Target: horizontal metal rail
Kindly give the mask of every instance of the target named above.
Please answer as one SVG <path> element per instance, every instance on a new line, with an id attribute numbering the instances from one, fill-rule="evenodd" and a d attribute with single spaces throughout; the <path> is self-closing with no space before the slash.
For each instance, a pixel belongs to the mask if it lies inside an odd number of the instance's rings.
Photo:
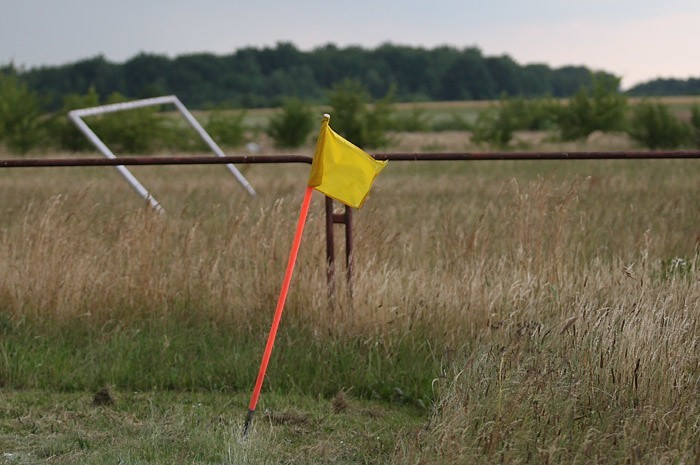
<path id="1" fill-rule="evenodd" d="M 144 157 L 93 158 L 55 158 L 33 159 L 0 159 L 0 168 L 52 167 L 108 166 L 131 165 L 193 165 L 226 164 L 232 163 L 241 164 L 310 163 L 313 157 L 301 155 L 256 155 L 254 156 L 226 156 L 222 157 L 212 156 Z"/>
<path id="2" fill-rule="evenodd" d="M 611 151 L 589 152 L 464 152 L 420 153 L 374 153 L 374 158 L 379 160 L 400 161 L 436 161 L 519 160 L 599 160 L 622 159 L 700 159 L 700 150 L 692 151 Z"/>
<path id="3" fill-rule="evenodd" d="M 398 161 L 479 161 L 520 160 L 567 160 L 662 159 L 700 159 L 700 150 L 687 150 L 685 151 L 612 151 L 590 152 L 487 152 L 399 153 L 376 153 L 372 155 L 377 160 Z M 115 166 L 122 165 L 192 165 L 225 164 L 231 163 L 242 164 L 311 163 L 312 157 L 304 155 L 252 155 L 248 156 L 230 156 L 220 157 L 204 156 L 152 157 L 121 157 L 112 159 L 100 158 L 47 158 L 25 159 L 0 159 L 0 168 L 41 167 Z"/>

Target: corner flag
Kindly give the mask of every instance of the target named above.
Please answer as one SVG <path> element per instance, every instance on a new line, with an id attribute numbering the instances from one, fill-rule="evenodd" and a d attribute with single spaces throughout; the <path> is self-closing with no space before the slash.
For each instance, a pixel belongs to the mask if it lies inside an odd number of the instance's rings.
<path id="1" fill-rule="evenodd" d="M 366 199 L 375 178 L 386 165 L 387 161 L 378 161 L 368 154 L 333 131 L 329 125 L 330 116 L 326 114 L 323 119 L 312 164 L 308 186 L 312 187 L 326 195 L 354 208 L 360 208 Z"/>
<path id="2" fill-rule="evenodd" d="M 313 191 L 315 189 L 351 207 L 360 208 L 364 202 L 375 178 L 388 162 L 378 161 L 334 132 L 328 125 L 330 116 L 326 114 L 322 123 L 312 164 L 310 176 L 304 197 L 282 285 L 260 367 L 251 398 L 243 429 L 243 437 L 247 436 L 258 401 L 283 311 L 300 245 Z"/>

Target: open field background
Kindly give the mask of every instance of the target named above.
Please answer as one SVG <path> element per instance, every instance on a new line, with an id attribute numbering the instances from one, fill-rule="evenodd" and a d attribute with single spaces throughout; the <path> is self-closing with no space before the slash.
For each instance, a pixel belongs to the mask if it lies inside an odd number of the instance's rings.
<path id="1" fill-rule="evenodd" d="M 398 113 L 409 113 L 418 109 L 423 112 L 427 118 L 437 120 L 445 120 L 457 115 L 470 123 L 474 122 L 481 111 L 497 105 L 499 101 L 482 100 L 478 101 L 471 100 L 467 101 L 446 101 L 403 103 L 396 103 L 391 106 Z M 687 118 L 693 105 L 700 104 L 700 96 L 676 96 L 672 97 L 655 97 L 645 98 L 631 97 L 627 99 L 631 107 L 646 101 L 657 102 L 669 107 L 676 115 Z M 245 110 L 247 124 L 251 126 L 258 125 L 265 125 L 271 116 L 280 109 L 272 108 L 262 108 Z M 326 106 L 316 108 L 320 114 L 329 110 Z M 203 117 L 206 112 L 194 112 Z M 564 103 L 567 99 L 557 99 L 556 100 Z"/>
<path id="2" fill-rule="evenodd" d="M 450 121 L 458 118 L 469 124 L 474 123 L 481 112 L 495 106 L 499 105 L 499 101 L 481 100 L 483 101 L 455 101 L 433 102 L 399 103 L 392 104 L 392 108 L 396 115 L 409 115 L 417 110 L 430 123 L 434 125 L 440 122 Z M 265 154 L 275 150 L 271 143 L 267 141 L 263 133 L 270 119 L 275 113 L 281 111 L 277 108 L 261 108 L 257 109 L 237 110 L 224 111 L 236 114 L 243 112 L 246 126 L 256 129 L 253 138 L 255 142 L 260 144 Z M 633 97 L 628 98 L 629 109 L 633 109 L 642 102 L 653 102 L 663 104 L 675 115 L 685 120 L 690 119 L 691 109 L 694 105 L 700 105 L 700 96 L 678 96 L 672 97 L 637 98 Z M 331 110 L 329 107 L 320 106 L 314 109 L 320 115 Z M 206 119 L 208 112 L 204 111 L 194 111 L 195 115 L 202 120 Z M 387 150 L 397 150 L 396 144 L 406 143 L 399 137 Z M 428 143 L 424 142 L 425 148 L 418 148 L 414 149 L 427 151 L 436 150 Z M 456 150 L 466 150 L 465 146 L 461 145 L 451 149 Z M 530 148 L 543 149 L 538 145 L 531 145 Z M 615 150 L 615 147 L 607 147 L 607 150 Z M 444 133 L 440 132 L 435 135 L 439 137 Z M 555 100 L 564 103 L 566 99 Z M 418 138 L 427 134 L 417 134 Z M 587 147 L 592 151 L 596 148 Z M 462 130 L 462 135 L 466 134 Z"/>
<path id="3" fill-rule="evenodd" d="M 308 172 L 308 166 L 245 166 L 242 171 L 261 195 L 251 200 L 223 167 L 142 167 L 133 171 L 164 205 L 166 216 L 151 213 L 112 168 L 0 170 L 0 455 L 0 463 L 93 463 L 103 461 L 133 463 L 696 463 L 700 457 L 700 284 L 698 276 L 700 233 L 700 165 L 687 161 L 392 163 L 379 177 L 367 206 L 355 213 L 356 255 L 355 296 L 331 307 L 326 299 L 324 226 L 321 196 L 316 194 L 251 441 L 242 444 L 237 438 L 268 330 Z M 416 135 L 395 134 L 395 150 L 461 150 L 471 144 L 465 132 Z M 627 137 L 601 134 L 571 145 L 551 145 L 538 134 L 520 136 L 548 150 L 629 149 Z M 93 406 L 93 394 L 106 387 L 115 396 L 115 405 Z"/>

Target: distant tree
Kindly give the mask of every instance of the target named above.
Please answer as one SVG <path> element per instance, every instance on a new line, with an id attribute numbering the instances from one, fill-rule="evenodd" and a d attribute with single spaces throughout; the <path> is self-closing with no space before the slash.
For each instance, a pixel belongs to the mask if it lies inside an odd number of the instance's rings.
<path id="1" fill-rule="evenodd" d="M 278 42 L 275 48 L 265 47 L 257 52 L 257 61 L 263 74 L 268 74 L 279 69 L 286 69 L 300 66 L 305 64 L 305 54 L 297 49 L 295 45 L 289 42 Z"/>
<path id="2" fill-rule="evenodd" d="M 631 96 L 640 96 L 644 97 L 661 96 L 671 96 L 700 95 L 700 77 L 698 78 L 690 78 L 686 80 L 678 79 L 657 79 L 636 85 L 628 90 L 627 94 Z"/>
<path id="3" fill-rule="evenodd" d="M 331 125 L 335 130 L 346 138 L 358 145 L 365 145 L 366 140 L 364 132 L 366 123 L 364 116 L 369 99 L 369 95 L 366 89 L 359 80 L 346 79 L 333 87 L 328 98 L 328 102 L 332 109 L 331 114 Z"/>
<path id="4" fill-rule="evenodd" d="M 92 86 L 96 89 L 101 100 L 105 99 L 111 92 L 124 92 L 124 82 L 121 75 L 122 67 L 109 62 L 102 56 L 95 56 L 72 64 L 55 67 L 44 67 L 21 73 L 20 78 L 27 83 L 28 87 L 39 94 L 46 102 L 45 110 L 55 111 L 61 108 L 64 96 L 72 94 L 84 95 Z"/>
<path id="5" fill-rule="evenodd" d="M 511 114 L 516 129 L 521 130 L 539 131 L 546 130 L 551 130 L 556 128 L 556 120 L 559 108 L 555 100 L 548 98 L 527 99 L 522 97 L 504 97 L 502 105 L 503 110 Z"/>
<path id="6" fill-rule="evenodd" d="M 619 90 L 620 79 L 609 75 L 598 74 L 594 76 L 591 88 L 583 86 L 568 103 L 560 107 L 557 117 L 557 122 L 563 140 L 571 140 L 585 137 L 594 131 L 615 131 L 624 129 L 626 106 L 626 97 Z"/>
<path id="7" fill-rule="evenodd" d="M 509 144 L 516 130 L 546 130 L 553 129 L 557 108 L 550 100 L 540 99 L 525 99 L 521 97 L 511 98 L 504 94 L 498 104 L 490 107 L 480 113 L 472 128 L 472 140 L 477 143 L 484 143 L 503 148 Z"/>
<path id="8" fill-rule="evenodd" d="M 437 69 L 433 53 L 422 48 L 402 46 L 386 43 L 369 52 L 371 62 L 375 64 L 366 74 L 363 79 L 372 95 L 376 98 L 383 97 L 394 85 L 397 99 L 412 101 L 431 100 L 432 89 L 436 87 L 436 79 Z"/>
<path id="9" fill-rule="evenodd" d="M 267 133 L 274 141 L 274 145 L 279 148 L 295 148 L 303 145 L 308 139 L 309 135 L 313 128 L 315 120 L 314 115 L 310 107 L 298 98 L 291 98 L 286 101 L 281 111 L 271 117 L 267 129 Z"/>
<path id="10" fill-rule="evenodd" d="M 690 122 L 693 129 L 694 143 L 696 147 L 700 148 L 700 106 L 696 104 L 691 109 L 691 118 Z"/>
<path id="11" fill-rule="evenodd" d="M 91 151 L 93 147 L 85 136 L 69 119 L 68 112 L 72 110 L 97 106 L 101 103 L 95 87 L 90 87 L 87 93 L 83 95 L 77 94 L 70 94 L 64 97 L 62 109 L 51 116 L 48 123 L 48 129 L 52 145 L 55 145 L 58 149 L 73 152 Z"/>
<path id="12" fill-rule="evenodd" d="M 0 73 L 0 140 L 11 150 L 20 154 L 25 154 L 40 143 L 43 136 L 44 127 L 41 122 L 41 113 L 38 96 L 27 88 L 25 84 L 21 82 L 14 76 Z"/>
<path id="13" fill-rule="evenodd" d="M 523 90 L 520 66 L 508 56 L 505 55 L 500 57 L 493 57 L 485 58 L 484 62 L 492 79 L 495 90 L 501 93 L 505 93 L 509 95 L 521 95 Z"/>
<path id="14" fill-rule="evenodd" d="M 112 113 L 94 117 L 94 131 L 116 152 L 132 154 L 136 153 L 143 154 L 151 153 L 158 145 L 158 141 L 161 134 L 162 121 L 156 116 L 156 107 L 144 107 L 116 113 Z M 106 104 L 120 103 L 130 100 L 118 93 L 114 93 L 107 98 Z"/>
<path id="15" fill-rule="evenodd" d="M 168 81 L 171 71 L 172 62 L 167 56 L 151 54 L 141 53 L 126 61 L 122 66 L 122 72 L 124 83 L 124 95 L 132 96 L 136 98 L 146 98 L 164 95 L 171 93 Z"/>
<path id="16" fill-rule="evenodd" d="M 246 141 L 246 129 L 244 122 L 246 113 L 242 111 L 232 113 L 219 110 L 214 110 L 209 113 L 208 119 L 205 128 L 212 138 L 220 145 L 230 147 L 241 147 Z"/>
<path id="17" fill-rule="evenodd" d="M 547 65 L 541 64 L 531 64 L 523 67 L 521 76 L 522 95 L 526 97 L 534 97 L 546 95 L 552 95 L 551 77 L 552 71 Z"/>
<path id="18" fill-rule="evenodd" d="M 551 95 L 555 97 L 565 97 L 574 95 L 582 88 L 591 88 L 595 78 L 591 71 L 584 67 L 565 66 L 551 71 L 549 82 L 551 87 Z M 607 79 L 611 77 L 603 73 L 598 73 L 599 79 Z"/>
<path id="19" fill-rule="evenodd" d="M 521 66 L 508 56 L 485 57 L 476 46 L 462 49 L 443 45 L 432 49 L 385 44 L 373 49 L 352 46 L 341 48 L 330 43 L 308 51 L 301 51 L 290 42 L 279 42 L 275 46 L 262 48 L 246 47 L 227 55 L 205 53 L 187 54 L 172 58 L 166 56 L 141 53 L 121 64 L 111 63 L 99 56 L 64 65 L 25 70 L 15 70 L 19 78 L 46 103 L 45 110 L 56 111 L 62 107 L 63 97 L 72 94 L 83 95 L 94 86 L 102 102 L 115 91 L 127 98 L 141 98 L 174 93 L 191 109 L 221 106 L 254 107 L 281 105 L 286 98 L 295 97 L 314 103 L 322 103 L 326 94 L 345 79 L 357 80 L 364 86 L 372 99 L 382 99 L 391 89 L 395 100 L 411 101 L 473 99 L 495 99 L 503 92 L 526 97 L 545 96 L 570 97 L 582 86 L 590 87 L 590 72 L 584 68 L 571 66 L 554 69 L 542 64 Z M 699 87 L 688 80 L 688 89 Z"/>
<path id="20" fill-rule="evenodd" d="M 503 148 L 507 146 L 511 140 L 516 127 L 516 122 L 512 113 L 508 111 L 506 106 L 501 106 L 498 108 L 491 108 L 481 112 L 473 126 L 472 133 L 472 141 L 479 144 L 485 143 L 494 145 L 498 147 Z"/>
<path id="21" fill-rule="evenodd" d="M 441 85 L 440 98 L 446 100 L 466 100 L 470 99 L 481 100 L 496 98 L 498 94 L 495 84 L 481 53 L 478 49 L 470 48 L 462 52 L 442 78 Z"/>
<path id="22" fill-rule="evenodd" d="M 671 113 L 666 105 L 656 102 L 645 101 L 634 107 L 629 132 L 631 137 L 649 149 L 674 149 L 687 143 L 692 139 L 691 127 Z"/>
<path id="23" fill-rule="evenodd" d="M 393 104 L 394 100 L 394 88 L 392 87 L 385 96 L 373 103 L 366 113 L 366 131 L 365 129 L 366 141 L 365 146 L 369 148 L 379 148 L 384 147 L 390 143 L 390 139 L 387 134 L 387 131 L 394 114 Z"/>
<path id="24" fill-rule="evenodd" d="M 374 104 L 373 108 L 369 108 L 370 97 L 366 89 L 359 80 L 348 79 L 336 84 L 329 95 L 329 104 L 332 108 L 331 126 L 340 134 L 358 146 L 365 148 L 371 147 L 376 148 L 384 146 L 388 141 L 386 132 L 392 112 L 392 96 L 391 92 Z"/>

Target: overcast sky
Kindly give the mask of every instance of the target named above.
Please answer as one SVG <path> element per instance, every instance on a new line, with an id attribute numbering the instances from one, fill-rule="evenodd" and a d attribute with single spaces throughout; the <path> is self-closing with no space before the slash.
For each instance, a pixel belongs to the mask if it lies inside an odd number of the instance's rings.
<path id="1" fill-rule="evenodd" d="M 110 61 L 122 62 L 142 51 L 174 56 L 192 52 L 230 53 L 244 46 L 273 46 L 280 41 L 292 42 L 304 51 L 330 42 L 339 46 L 356 45 L 372 48 L 386 42 L 430 48 L 440 45 L 477 46 L 488 56 L 507 54 L 521 64 L 545 63 L 551 66 L 578 65 L 609 71 L 623 78 L 623 88 L 658 77 L 700 77 L 700 0 L 692 0 L 445 0 L 418 1 L 402 0 L 350 0 L 342 2 L 311 0 L 250 0 L 245 2 L 236 0 L 0 0 L 0 63 L 29 67 L 62 64 L 102 54 Z"/>

